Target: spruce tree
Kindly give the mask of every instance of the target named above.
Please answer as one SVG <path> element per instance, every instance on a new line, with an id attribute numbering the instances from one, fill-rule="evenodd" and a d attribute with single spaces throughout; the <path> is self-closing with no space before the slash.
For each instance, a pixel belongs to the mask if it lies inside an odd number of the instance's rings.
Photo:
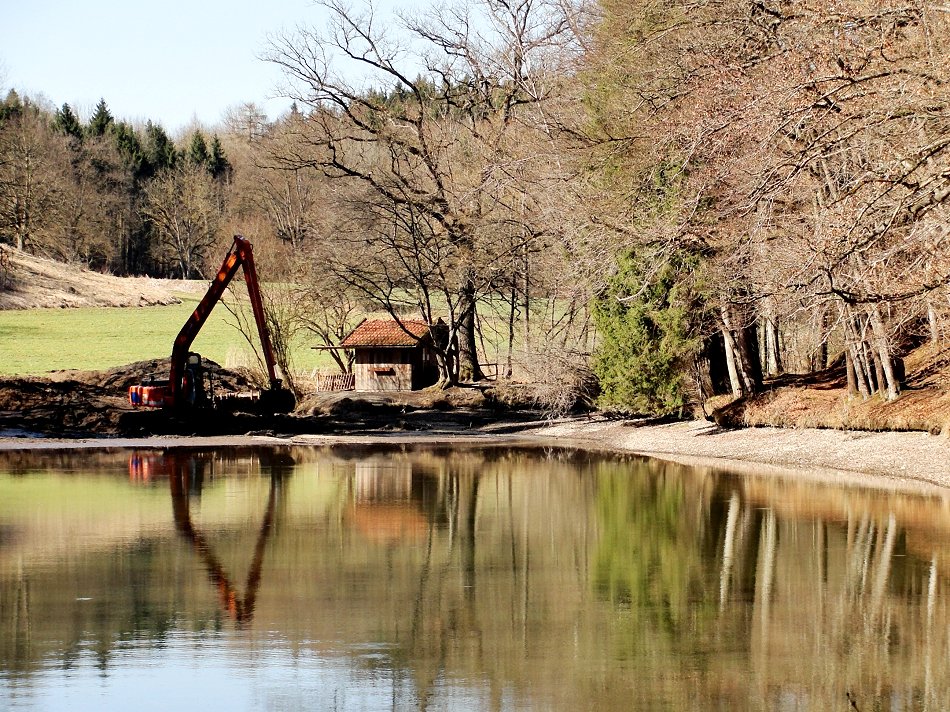
<path id="1" fill-rule="evenodd" d="M 104 99 L 100 99 L 91 118 L 87 127 L 87 134 L 94 137 L 99 137 L 103 136 L 114 122 L 114 119 L 110 112 Z"/>
<path id="2" fill-rule="evenodd" d="M 146 167 L 147 163 L 145 153 L 138 136 L 130 124 L 123 122 L 112 124 L 111 132 L 113 136 L 119 153 L 125 164 L 131 171 L 135 178 L 141 178 L 147 171 Z"/>
<path id="3" fill-rule="evenodd" d="M 83 133 L 81 125 L 78 119 L 68 103 L 64 103 L 60 109 L 56 111 L 53 124 L 55 129 L 66 136 L 70 136 L 80 141 L 83 139 Z"/>
<path id="4" fill-rule="evenodd" d="M 194 166 L 203 166 L 207 167 L 209 160 L 209 154 L 206 140 L 200 130 L 196 130 L 192 138 L 187 154 L 189 162 Z"/>
<path id="5" fill-rule="evenodd" d="M 216 133 L 212 139 L 210 151 L 207 163 L 209 172 L 213 178 L 218 179 L 226 175 L 231 169 L 231 165 L 225 155 L 223 147 Z"/>
<path id="6" fill-rule="evenodd" d="M 144 149 L 147 165 L 148 174 L 152 175 L 166 169 L 174 167 L 177 159 L 177 152 L 173 143 L 161 125 L 154 124 L 150 121 L 146 124 Z"/>

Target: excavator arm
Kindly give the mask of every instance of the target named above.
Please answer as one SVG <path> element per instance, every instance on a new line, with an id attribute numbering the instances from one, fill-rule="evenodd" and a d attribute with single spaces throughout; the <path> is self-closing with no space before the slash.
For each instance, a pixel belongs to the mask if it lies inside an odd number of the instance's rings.
<path id="1" fill-rule="evenodd" d="M 293 395 L 281 387 L 281 381 L 276 377 L 275 361 L 264 312 L 251 243 L 240 235 L 235 235 L 233 243 L 206 293 L 178 334 L 173 345 L 168 385 L 164 386 L 132 386 L 128 394 L 132 405 L 161 406 L 180 409 L 190 404 L 185 396 L 186 387 L 189 376 L 188 363 L 190 347 L 238 270 L 243 267 L 247 289 L 261 344 L 270 385 L 270 401 L 278 406 L 277 410 L 291 410 L 293 406 Z"/>

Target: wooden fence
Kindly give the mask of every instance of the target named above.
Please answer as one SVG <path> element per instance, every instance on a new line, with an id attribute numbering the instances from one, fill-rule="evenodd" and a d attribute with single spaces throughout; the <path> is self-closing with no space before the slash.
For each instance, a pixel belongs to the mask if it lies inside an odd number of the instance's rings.
<path id="1" fill-rule="evenodd" d="M 323 392 L 346 391 L 355 389 L 355 374 L 351 373 L 347 374 L 335 373 L 330 374 L 318 373 L 316 378 L 317 384 L 317 390 Z"/>

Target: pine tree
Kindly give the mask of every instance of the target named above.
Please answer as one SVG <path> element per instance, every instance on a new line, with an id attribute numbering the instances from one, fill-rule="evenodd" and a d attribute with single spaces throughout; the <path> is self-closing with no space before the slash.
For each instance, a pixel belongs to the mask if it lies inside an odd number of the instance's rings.
<path id="1" fill-rule="evenodd" d="M 209 161 L 209 154 L 206 140 L 200 130 L 196 130 L 192 137 L 187 156 L 190 163 L 194 166 L 207 166 Z"/>
<path id="2" fill-rule="evenodd" d="M 207 163 L 209 172 L 213 178 L 218 179 L 227 175 L 232 168 L 230 163 L 225 155 L 223 147 L 216 133 L 212 140 L 210 151 Z"/>
<path id="3" fill-rule="evenodd" d="M 78 119 L 68 103 L 64 103 L 60 109 L 56 111 L 53 124 L 55 129 L 64 135 L 73 137 L 81 142 L 83 135 L 82 127 Z"/>
<path id="4" fill-rule="evenodd" d="M 100 99 L 87 127 L 87 134 L 94 137 L 99 137 L 103 136 L 114 122 L 114 118 L 110 112 L 104 99 Z"/>

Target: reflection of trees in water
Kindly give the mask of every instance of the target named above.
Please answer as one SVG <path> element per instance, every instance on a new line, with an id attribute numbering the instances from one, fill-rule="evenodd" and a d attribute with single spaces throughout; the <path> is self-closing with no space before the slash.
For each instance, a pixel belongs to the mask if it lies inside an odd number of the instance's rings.
<path id="1" fill-rule="evenodd" d="M 118 643 L 133 636 L 161 641 L 171 628 L 227 629 L 231 611 L 252 640 L 256 631 L 277 631 L 289 648 L 339 656 L 353 646 L 352 667 L 374 679 L 389 675 L 399 706 L 445 707 L 445 690 L 453 685 L 476 691 L 484 707 L 591 708 L 760 708 L 844 709 L 846 687 L 854 693 L 861 709 L 889 708 L 892 696 L 910 709 L 944 709 L 948 704 L 948 605 L 942 597 L 949 557 L 932 525 L 949 520 L 941 502 L 919 497 L 892 498 L 847 489 L 798 487 L 773 478 L 714 476 L 713 472 L 633 459 L 618 461 L 556 451 L 543 456 L 512 450 L 435 452 L 407 450 L 386 453 L 294 450 L 294 463 L 245 456 L 191 460 L 175 480 L 123 481 L 133 508 L 137 491 L 161 492 L 168 530 L 147 532 L 132 544 L 80 552 L 67 562 L 76 593 L 93 590 L 96 600 L 57 608 L 53 572 L 3 570 L 0 580 L 0 662 L 5 670 L 33 668 L 53 651 L 68 661 L 81 640 L 107 660 Z M 237 511 L 222 509 L 222 490 L 242 494 Z M 379 646 L 379 655 L 363 656 L 357 650 L 366 642 Z"/>
<path id="2" fill-rule="evenodd" d="M 708 478 L 709 472 L 657 465 L 655 477 L 633 477 L 622 471 L 602 476 L 596 501 L 601 530 L 593 571 L 593 584 L 598 595 L 629 615 L 619 616 L 608 641 L 614 655 L 647 674 L 639 675 L 642 696 L 681 705 L 750 704 L 762 709 L 789 708 L 826 709 L 841 707 L 847 690 L 862 709 L 947 709 L 950 695 L 946 664 L 948 649 L 948 605 L 937 596 L 942 585 L 935 554 L 907 550 L 908 529 L 901 526 L 887 496 L 830 488 L 818 493 L 811 487 L 758 478 Z M 925 520 L 905 504 L 902 514 L 911 521 Z M 917 507 L 932 513 L 940 510 L 917 498 Z"/>

